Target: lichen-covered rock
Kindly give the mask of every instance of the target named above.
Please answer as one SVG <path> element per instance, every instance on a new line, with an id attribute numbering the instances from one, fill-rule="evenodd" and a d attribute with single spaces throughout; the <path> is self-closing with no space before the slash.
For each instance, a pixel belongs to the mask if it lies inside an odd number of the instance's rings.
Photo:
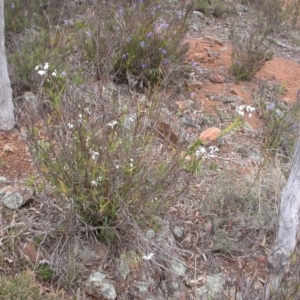
<path id="1" fill-rule="evenodd" d="M 7 208 L 14 209 L 18 209 L 33 199 L 34 193 L 34 191 L 28 188 L 22 187 L 18 187 L 8 186 L 0 190 L 0 199 Z"/>
<path id="2" fill-rule="evenodd" d="M 108 300 L 112 300 L 116 299 L 117 296 L 116 291 L 112 283 L 106 275 L 100 272 L 96 272 L 92 274 L 91 274 L 85 284 L 85 289 L 86 293 L 97 298 L 98 299 Z"/>

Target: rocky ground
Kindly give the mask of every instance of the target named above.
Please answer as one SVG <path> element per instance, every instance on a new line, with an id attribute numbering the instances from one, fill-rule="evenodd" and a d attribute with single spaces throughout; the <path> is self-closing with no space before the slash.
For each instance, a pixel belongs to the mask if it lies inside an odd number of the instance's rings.
<path id="1" fill-rule="evenodd" d="M 285 173 L 288 169 L 290 156 L 286 155 L 284 163 L 276 156 L 261 168 L 264 162 L 263 139 L 265 123 L 254 95 L 264 82 L 271 92 L 275 84 L 284 87 L 281 99 L 288 106 L 296 102 L 297 93 L 300 88 L 300 39 L 299 30 L 281 32 L 275 35 L 274 58 L 264 63 L 262 68 L 251 81 L 236 82 L 230 71 L 232 47 L 228 38 L 231 26 L 246 32 L 253 24 L 256 12 L 250 7 L 238 4 L 235 12 L 219 18 L 204 15 L 194 11 L 189 32 L 186 39 L 190 46 L 186 58 L 188 63 L 193 64 L 194 70 L 189 79 L 181 81 L 186 91 L 165 105 L 165 110 L 172 122 L 167 121 L 174 134 L 190 140 L 201 137 L 206 143 L 202 169 L 198 175 L 191 176 L 189 192 L 171 206 L 169 215 L 162 221 L 164 230 L 172 232 L 174 239 L 166 244 L 174 250 L 174 257 L 166 258 L 174 268 L 174 275 L 167 271 L 157 262 L 153 264 L 149 252 L 141 262 L 135 262 L 135 253 L 113 260 L 112 250 L 99 243 L 90 244 L 82 239 L 77 246 L 77 252 L 81 275 L 77 291 L 73 291 L 77 299 L 88 299 L 88 294 L 94 294 L 99 299 L 115 299 L 114 289 L 118 291 L 120 299 L 260 299 L 268 274 L 266 259 L 273 244 L 276 230 L 276 218 L 280 192 L 285 180 Z M 36 171 L 21 130 L 14 130 L 10 132 L 0 132 L 0 188 L 6 188 L 2 196 L 12 191 L 18 191 L 24 202 L 17 210 L 10 210 L 1 203 L 0 230 L 1 240 L 9 235 L 12 228 L 21 228 L 22 234 L 18 230 L 19 254 L 12 251 L 11 256 L 4 259 L 1 269 L 17 268 L 16 263 L 20 254 L 31 264 L 36 265 L 43 258 L 55 266 L 65 262 L 63 258 L 55 263 L 51 260 L 59 259 L 59 251 L 67 246 L 55 242 L 51 248 L 51 237 L 38 250 L 32 241 L 32 237 L 51 231 L 52 225 L 63 212 L 49 195 L 42 195 L 37 191 L 23 189 Z M 238 108 L 243 105 L 243 126 L 235 126 L 219 138 L 220 132 L 231 127 L 238 115 Z M 61 232 L 53 231 L 53 237 L 66 243 L 75 241 L 71 237 L 65 238 L 63 228 Z M 120 271 L 120 278 L 110 277 L 111 263 L 117 264 Z M 163 234 L 148 231 L 148 239 L 159 240 Z M 100 288 L 93 287 L 92 281 L 101 281 Z M 247 111 L 246 107 L 254 107 L 253 111 Z"/>

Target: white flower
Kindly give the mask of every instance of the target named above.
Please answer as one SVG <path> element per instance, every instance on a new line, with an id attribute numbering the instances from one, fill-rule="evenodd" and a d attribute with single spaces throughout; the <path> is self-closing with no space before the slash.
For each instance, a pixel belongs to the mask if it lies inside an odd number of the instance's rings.
<path id="1" fill-rule="evenodd" d="M 116 169 L 119 169 L 120 168 L 119 165 L 116 165 Z"/>
<path id="2" fill-rule="evenodd" d="M 219 151 L 218 147 L 214 146 L 210 146 L 209 149 L 210 149 L 210 153 L 213 154 L 217 152 L 219 152 Z"/>
<path id="3" fill-rule="evenodd" d="M 89 115 L 91 115 L 91 111 L 89 107 L 85 108 L 84 107 L 84 112 L 85 112 Z"/>
<path id="4" fill-rule="evenodd" d="M 239 115 L 244 116 L 245 114 L 245 110 L 248 113 L 250 114 L 247 116 L 252 117 L 252 112 L 256 111 L 255 110 L 255 107 L 244 105 L 238 105 L 240 106 L 236 106 L 236 111 Z"/>
<path id="5" fill-rule="evenodd" d="M 142 258 L 145 260 L 151 260 L 154 255 L 155 254 L 151 253 L 148 255 L 144 255 Z"/>
<path id="6" fill-rule="evenodd" d="M 99 152 L 91 151 L 91 156 L 94 161 L 98 159 L 97 158 L 99 157 Z"/>
<path id="7" fill-rule="evenodd" d="M 249 113 L 251 113 L 255 111 L 255 107 L 247 106 L 246 107 L 246 111 Z"/>
<path id="8" fill-rule="evenodd" d="M 37 69 L 41 68 L 41 65 L 37 65 L 35 68 L 35 70 L 39 70 Z"/>
<path id="9" fill-rule="evenodd" d="M 39 70 L 37 73 L 41 76 L 48 74 L 47 73 L 47 72 L 43 70 Z"/>
<path id="10" fill-rule="evenodd" d="M 199 149 L 195 151 L 195 156 L 198 157 L 202 156 L 203 155 L 207 152 L 205 148 L 204 147 L 200 147 Z"/>
<path id="11" fill-rule="evenodd" d="M 92 180 L 91 182 L 91 186 L 97 186 L 98 185 L 97 181 Z"/>
<path id="12" fill-rule="evenodd" d="M 57 71 L 55 69 L 52 73 L 52 76 L 55 77 L 57 76 Z"/>
<path id="13" fill-rule="evenodd" d="M 49 63 L 46 62 L 44 66 L 44 70 L 48 70 L 49 66 Z"/>
<path id="14" fill-rule="evenodd" d="M 109 126 L 112 128 L 119 123 L 115 120 L 110 122 L 106 125 Z"/>
<path id="15" fill-rule="evenodd" d="M 75 126 L 73 124 L 69 123 L 67 125 L 68 129 L 71 129 Z"/>

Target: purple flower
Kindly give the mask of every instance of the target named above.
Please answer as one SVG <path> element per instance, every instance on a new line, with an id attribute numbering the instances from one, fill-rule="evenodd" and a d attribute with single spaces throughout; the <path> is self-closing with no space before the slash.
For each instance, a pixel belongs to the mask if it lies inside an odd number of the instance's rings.
<path id="1" fill-rule="evenodd" d="M 159 48 L 159 52 L 163 54 L 164 56 L 167 52 L 165 49 L 161 48 Z"/>
<path id="2" fill-rule="evenodd" d="M 14 9 L 15 7 L 15 5 L 13 4 L 11 4 L 11 9 Z"/>
<path id="3" fill-rule="evenodd" d="M 124 59 L 127 59 L 128 57 L 128 53 L 126 53 L 122 55 L 123 60 Z"/>
<path id="4" fill-rule="evenodd" d="M 145 47 L 145 42 L 143 41 L 141 41 L 140 44 L 141 47 Z"/>
<path id="5" fill-rule="evenodd" d="M 143 63 L 141 66 L 142 69 L 145 69 L 147 66 L 147 64 Z"/>
<path id="6" fill-rule="evenodd" d="M 66 19 L 63 21 L 65 25 L 68 25 L 68 20 Z"/>
<path id="7" fill-rule="evenodd" d="M 65 77 L 66 76 L 66 72 L 64 71 L 62 71 L 61 74 L 62 77 Z"/>
<path id="8" fill-rule="evenodd" d="M 193 61 L 192 63 L 192 67 L 196 67 L 197 65 L 197 63 Z"/>
<path id="9" fill-rule="evenodd" d="M 275 103 L 273 102 L 269 103 L 267 105 L 267 110 L 273 110 L 275 107 Z"/>
<path id="10" fill-rule="evenodd" d="M 168 65 L 169 61 L 169 60 L 165 58 L 162 62 L 161 64 L 165 66 Z"/>
<path id="11" fill-rule="evenodd" d="M 153 36 L 153 34 L 154 33 L 150 32 L 146 34 L 146 37 L 149 38 Z"/>

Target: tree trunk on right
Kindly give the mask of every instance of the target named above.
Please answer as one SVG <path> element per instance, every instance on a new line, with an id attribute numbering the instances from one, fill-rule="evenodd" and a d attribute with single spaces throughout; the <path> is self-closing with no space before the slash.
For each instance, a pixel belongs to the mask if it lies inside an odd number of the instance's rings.
<path id="1" fill-rule="evenodd" d="M 268 266 L 270 273 L 269 279 L 265 291 L 265 299 L 268 300 L 272 294 L 278 291 L 282 278 L 287 268 L 296 245 L 298 232 L 299 232 L 299 219 L 300 197 L 300 138 L 298 138 L 297 144 L 295 149 L 291 167 L 291 172 L 284 188 L 282 192 L 279 215 L 279 225 L 275 244 L 268 258 Z"/>

